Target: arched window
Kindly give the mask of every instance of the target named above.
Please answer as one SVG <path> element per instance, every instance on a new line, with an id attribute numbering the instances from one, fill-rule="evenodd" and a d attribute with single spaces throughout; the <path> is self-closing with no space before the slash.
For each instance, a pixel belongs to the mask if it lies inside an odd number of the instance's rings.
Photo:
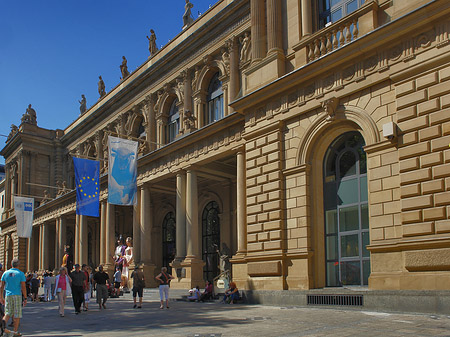
<path id="1" fill-rule="evenodd" d="M 223 108 L 223 96 L 222 83 L 219 79 L 219 73 L 216 73 L 211 80 L 208 88 L 207 103 L 207 112 L 205 115 L 205 125 L 209 124 L 222 118 L 223 118 L 224 109 Z"/>
<path id="2" fill-rule="evenodd" d="M 178 99 L 174 99 L 171 106 L 169 113 L 168 121 L 167 124 L 166 143 L 170 143 L 170 142 L 174 141 L 179 132 L 180 120 L 180 118 L 177 103 L 178 105 Z"/>
<path id="3" fill-rule="evenodd" d="M 163 266 L 167 267 L 170 274 L 171 272 L 171 267 L 168 265 L 174 260 L 176 252 L 176 220 L 173 212 L 168 212 L 163 221 L 162 228 L 162 232 L 163 260 Z"/>
<path id="4" fill-rule="evenodd" d="M 319 0 L 319 28 L 324 28 L 329 23 L 335 22 L 351 13 L 360 7 L 365 0 Z"/>
<path id="5" fill-rule="evenodd" d="M 364 140 L 358 132 L 348 132 L 337 138 L 327 150 L 324 161 L 324 204 L 325 228 L 326 286 L 359 285 L 367 285 L 370 272 L 370 256 L 366 246 L 370 243 L 369 236 L 368 195 L 367 179 L 366 154 L 363 149 Z"/>
<path id="6" fill-rule="evenodd" d="M 137 138 L 145 138 L 146 136 L 146 130 L 143 124 L 144 124 L 144 119 L 142 119 L 139 124 L 137 135 Z"/>
<path id="7" fill-rule="evenodd" d="M 210 201 L 205 207 L 202 214 L 202 258 L 205 263 L 203 277 L 204 275 L 204 280 L 211 280 L 219 274 L 218 263 L 219 265 L 217 250 L 220 246 L 220 232 L 219 205 L 214 201 Z"/>

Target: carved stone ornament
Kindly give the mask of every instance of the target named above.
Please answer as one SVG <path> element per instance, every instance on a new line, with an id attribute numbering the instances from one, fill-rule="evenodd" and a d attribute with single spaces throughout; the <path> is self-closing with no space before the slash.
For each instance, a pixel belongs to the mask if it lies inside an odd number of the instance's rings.
<path id="1" fill-rule="evenodd" d="M 11 124 L 11 130 L 7 138 L 6 142 L 8 142 L 13 138 L 15 134 L 19 132 L 18 128 L 15 124 Z"/>
<path id="2" fill-rule="evenodd" d="M 332 98 L 326 100 L 322 102 L 322 106 L 327 114 L 329 116 L 325 119 L 328 121 L 332 121 L 335 119 L 335 115 L 336 111 L 339 101 L 336 97 L 332 97 Z"/>

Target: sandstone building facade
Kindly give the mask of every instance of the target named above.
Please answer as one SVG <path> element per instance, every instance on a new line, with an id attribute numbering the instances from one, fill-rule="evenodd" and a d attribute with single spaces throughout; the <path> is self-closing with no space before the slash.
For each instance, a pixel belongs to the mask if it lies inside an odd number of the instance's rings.
<path id="1" fill-rule="evenodd" d="M 234 0 L 221 0 L 104 96 L 74 122 L 60 130 L 47 130 L 25 120 L 8 140 L 1 153 L 6 159 L 6 204 L 1 219 L 0 261 L 8 265 L 13 256 L 20 256 L 28 270 L 52 269 L 60 265 L 64 244 L 73 247 L 75 262 L 110 266 L 117 234 L 133 237 L 135 261 L 142 263 L 150 281 L 161 266 L 170 264 L 176 277 L 171 286 L 188 289 L 218 275 L 216 246 L 229 248 L 233 278 L 239 288 L 262 290 L 299 290 L 343 286 L 363 286 L 385 290 L 448 290 L 450 274 L 450 2 L 442 0 Z M 138 179 L 138 203 L 133 207 L 107 204 L 107 135 L 139 140 Z M 100 218 L 76 216 L 72 157 L 97 158 L 102 163 Z M 37 198 L 32 239 L 17 238 L 12 197 L 18 195 L 43 196 L 45 188 L 52 198 L 47 203 Z M 65 180 L 69 191 L 47 188 Z"/>

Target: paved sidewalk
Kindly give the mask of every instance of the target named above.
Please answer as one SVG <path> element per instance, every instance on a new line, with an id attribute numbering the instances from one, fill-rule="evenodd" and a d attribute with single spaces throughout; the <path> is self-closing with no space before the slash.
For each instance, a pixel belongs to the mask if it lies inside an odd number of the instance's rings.
<path id="1" fill-rule="evenodd" d="M 205 303 L 190 303 L 172 300 L 170 309 L 160 310 L 157 290 L 145 290 L 143 309 L 132 309 L 132 295 L 128 294 L 118 299 L 108 299 L 106 310 L 99 310 L 94 300 L 90 304 L 90 311 L 75 315 L 71 299 L 68 300 L 65 317 L 59 317 L 56 301 L 49 303 L 29 303 L 24 310 L 24 315 L 20 330 L 26 336 L 59 336 L 63 337 L 94 336 L 106 337 L 125 336 L 129 337 L 136 336 L 217 336 L 226 337 L 255 336 L 259 337 L 268 336 L 427 336 L 450 336 L 450 316 L 372 312 L 356 310 L 328 309 L 304 307 L 282 307 L 255 305 L 226 305 L 213 302 Z"/>

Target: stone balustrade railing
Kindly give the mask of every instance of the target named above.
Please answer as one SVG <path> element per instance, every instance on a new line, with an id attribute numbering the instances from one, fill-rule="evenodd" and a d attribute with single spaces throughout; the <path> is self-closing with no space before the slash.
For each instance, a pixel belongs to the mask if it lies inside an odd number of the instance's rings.
<path id="1" fill-rule="evenodd" d="M 303 60 L 306 64 L 319 58 L 335 50 L 340 48 L 361 36 L 375 29 L 377 25 L 377 10 L 378 8 L 377 1 L 367 1 L 360 8 L 341 19 L 325 27 L 310 35 L 304 36 L 298 44 L 294 46 L 294 50 L 298 51 L 302 50 Z"/>

